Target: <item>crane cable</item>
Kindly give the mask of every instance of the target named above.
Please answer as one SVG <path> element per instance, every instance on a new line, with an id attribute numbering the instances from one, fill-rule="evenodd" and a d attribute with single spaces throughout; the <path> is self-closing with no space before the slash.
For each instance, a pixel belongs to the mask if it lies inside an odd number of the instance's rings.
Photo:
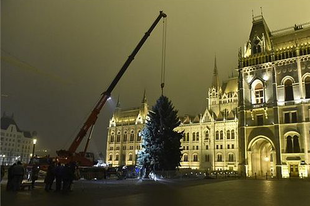
<path id="1" fill-rule="evenodd" d="M 161 91 L 163 96 L 163 92 L 165 84 L 165 70 L 166 64 L 165 66 L 166 62 L 166 44 L 167 28 L 167 18 L 163 18 L 163 27 L 162 44 L 162 54 L 161 71 Z"/>

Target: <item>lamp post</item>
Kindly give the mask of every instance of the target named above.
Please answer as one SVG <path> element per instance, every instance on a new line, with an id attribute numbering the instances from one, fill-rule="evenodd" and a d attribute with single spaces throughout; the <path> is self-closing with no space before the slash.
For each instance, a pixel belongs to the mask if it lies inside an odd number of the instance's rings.
<path id="1" fill-rule="evenodd" d="M 34 158 L 35 148 L 36 142 L 37 144 L 37 139 L 33 139 L 33 145 L 32 158 Z"/>

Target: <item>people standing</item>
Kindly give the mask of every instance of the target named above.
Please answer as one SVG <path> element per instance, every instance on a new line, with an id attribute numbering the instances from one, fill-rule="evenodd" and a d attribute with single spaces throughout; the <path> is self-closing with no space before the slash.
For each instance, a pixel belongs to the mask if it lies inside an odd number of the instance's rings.
<path id="1" fill-rule="evenodd" d="M 19 160 L 16 165 L 12 168 L 13 180 L 13 191 L 18 191 L 20 188 L 20 186 L 22 182 L 25 172 L 24 168 L 21 162 Z"/>
<path id="2" fill-rule="evenodd" d="M 69 164 L 65 164 L 65 166 L 63 170 L 63 190 L 64 192 L 68 192 L 70 190 L 71 174 L 71 168 Z"/>
<path id="3" fill-rule="evenodd" d="M 5 174 L 5 169 L 3 163 L 1 166 L 1 180 L 0 180 L 1 182 Z"/>
<path id="4" fill-rule="evenodd" d="M 8 170 L 8 179 L 6 189 L 8 191 L 13 190 L 13 170 L 12 172 L 13 167 L 17 164 L 15 163 L 9 167 Z"/>
<path id="5" fill-rule="evenodd" d="M 62 163 L 58 163 L 55 169 L 56 185 L 56 192 L 61 190 L 62 188 L 62 183 L 63 179 L 64 167 L 60 164 Z"/>
<path id="6" fill-rule="evenodd" d="M 44 181 L 45 185 L 45 191 L 50 192 L 48 191 L 52 190 L 52 186 L 55 178 L 55 167 L 54 162 L 51 162 L 48 168 L 46 176 Z"/>
<path id="7" fill-rule="evenodd" d="M 38 178 L 40 167 L 39 169 L 39 165 L 35 164 L 36 165 L 33 165 L 31 172 L 31 178 L 32 184 L 32 188 L 34 188 L 35 182 Z"/>

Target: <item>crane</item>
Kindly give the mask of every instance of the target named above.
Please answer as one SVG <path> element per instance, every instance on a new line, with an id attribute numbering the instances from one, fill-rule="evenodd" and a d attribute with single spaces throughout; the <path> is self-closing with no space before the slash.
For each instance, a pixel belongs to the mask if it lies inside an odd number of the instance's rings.
<path id="1" fill-rule="evenodd" d="M 161 19 L 161 18 L 165 18 L 168 16 L 161 10 L 159 15 L 137 45 L 124 64 L 106 91 L 102 93 L 100 98 L 96 105 L 81 128 L 68 150 L 61 150 L 57 151 L 57 155 L 61 161 L 62 158 L 63 162 L 67 162 L 74 161 L 79 163 L 80 165 L 91 166 L 93 165 L 93 161 L 85 156 L 87 152 L 86 152 L 89 141 L 91 136 L 92 130 L 97 120 L 99 114 L 102 108 L 110 97 L 113 90 L 135 57 L 138 52 L 150 35 L 153 30 Z M 90 134 L 83 152 L 76 153 L 77 149 L 86 135 L 90 130 Z"/>

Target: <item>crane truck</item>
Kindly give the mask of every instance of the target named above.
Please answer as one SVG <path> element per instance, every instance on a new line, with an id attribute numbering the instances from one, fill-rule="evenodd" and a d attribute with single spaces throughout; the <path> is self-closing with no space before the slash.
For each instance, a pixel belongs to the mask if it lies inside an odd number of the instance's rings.
<path id="1" fill-rule="evenodd" d="M 78 133 L 74 140 L 71 144 L 68 150 L 59 150 L 56 152 L 58 156 L 56 158 L 58 162 L 64 163 L 75 162 L 79 165 L 80 169 L 80 175 L 86 179 L 91 179 L 93 178 L 102 179 L 104 174 L 104 168 L 94 167 L 95 162 L 93 153 L 87 152 L 88 145 L 91 138 L 91 134 L 100 112 L 102 108 L 110 97 L 113 90 L 135 57 L 138 52 L 150 35 L 153 30 L 161 19 L 161 18 L 165 18 L 168 16 L 161 10 L 159 16 L 155 20 L 149 29 L 144 35 L 138 44 L 128 58 L 106 91 L 102 93 L 100 98 L 85 122 Z M 76 151 L 85 137 L 89 131 L 89 135 L 87 139 L 86 144 L 82 152 L 78 152 Z"/>

